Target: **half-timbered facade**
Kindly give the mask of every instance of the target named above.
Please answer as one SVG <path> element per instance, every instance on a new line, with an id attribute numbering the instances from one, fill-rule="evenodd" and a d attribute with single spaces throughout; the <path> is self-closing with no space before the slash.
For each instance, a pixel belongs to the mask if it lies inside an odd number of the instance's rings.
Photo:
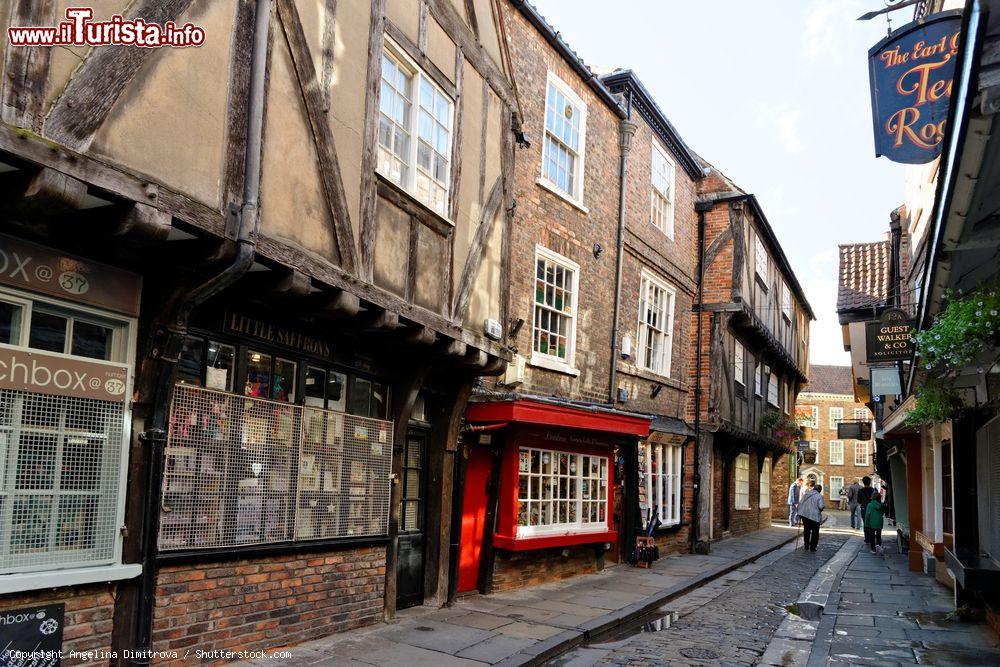
<path id="1" fill-rule="evenodd" d="M 2 46 L 0 170 L 3 265 L 25 274 L 0 280 L 0 348 L 15 363 L 44 359 L 54 379 L 74 370 L 94 379 L 93 396 L 70 398 L 28 381 L 1 386 L 0 423 L 8 474 L 0 483 L 0 610 L 64 604 L 66 649 L 264 648 L 296 642 L 376 621 L 405 605 L 441 603 L 448 595 L 453 476 L 459 423 L 474 377 L 501 371 L 509 355 L 497 338 L 510 313 L 506 290 L 515 131 L 520 117 L 499 7 L 491 0 L 358 1 L 248 0 L 114 0 L 95 4 L 93 22 L 117 15 L 202 29 L 204 41 L 195 48 L 116 46 Z M 0 1 L 0 26 L 53 26 L 66 19 L 64 3 Z"/>
<path id="2" fill-rule="evenodd" d="M 693 347 L 692 382 L 697 384 L 691 417 L 698 423 L 701 440 L 698 469 L 702 484 L 710 484 L 711 494 L 701 494 L 698 510 L 698 541 L 705 541 L 770 526 L 771 483 L 783 483 L 785 479 L 774 479 L 773 471 L 791 449 L 791 439 L 776 436 L 777 420 L 794 420 L 795 397 L 808 376 L 809 324 L 814 316 L 800 286 L 756 198 L 736 186 L 715 169 L 703 182 L 697 206 L 702 230 L 699 251 L 702 263 L 701 289 L 694 316 L 698 339 Z"/>

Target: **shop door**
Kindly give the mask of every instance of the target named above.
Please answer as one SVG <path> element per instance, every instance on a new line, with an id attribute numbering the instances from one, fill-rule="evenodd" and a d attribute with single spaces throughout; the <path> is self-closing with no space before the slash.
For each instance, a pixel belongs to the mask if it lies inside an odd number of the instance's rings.
<path id="1" fill-rule="evenodd" d="M 400 521 L 397 551 L 397 610 L 422 604 L 424 593 L 424 554 L 425 550 L 424 509 L 424 475 L 426 456 L 426 435 L 412 430 L 408 432 L 403 456 L 402 485 L 400 508 Z"/>
<path id="2" fill-rule="evenodd" d="M 477 590 L 481 559 L 486 526 L 488 488 L 493 458 L 491 451 L 481 447 L 473 447 L 469 454 L 465 479 L 463 498 L 458 583 L 458 592 L 463 593 Z"/>

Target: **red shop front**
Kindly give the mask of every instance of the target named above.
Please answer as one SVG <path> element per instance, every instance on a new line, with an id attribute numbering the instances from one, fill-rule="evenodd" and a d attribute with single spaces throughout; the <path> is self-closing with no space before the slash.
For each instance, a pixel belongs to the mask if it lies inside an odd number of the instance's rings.
<path id="1" fill-rule="evenodd" d="M 521 587 L 599 570 L 603 566 L 606 551 L 617 553 L 621 495 L 620 489 L 622 448 L 633 447 L 649 433 L 650 418 L 623 412 L 527 399 L 470 403 L 465 413 L 470 428 L 464 440 L 465 462 L 457 592 L 489 592 Z"/>

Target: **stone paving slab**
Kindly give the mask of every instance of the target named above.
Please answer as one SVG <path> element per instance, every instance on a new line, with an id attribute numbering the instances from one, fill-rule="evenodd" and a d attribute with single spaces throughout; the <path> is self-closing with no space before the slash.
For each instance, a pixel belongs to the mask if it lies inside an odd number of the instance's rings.
<path id="1" fill-rule="evenodd" d="M 717 579 L 721 586 L 734 585 L 746 576 L 728 575 L 733 570 L 764 556 L 794 540 L 798 532 L 778 525 L 753 534 L 715 542 L 710 555 L 684 555 L 661 558 L 649 570 L 618 565 L 597 573 L 523 590 L 460 599 L 450 608 L 435 610 L 420 608 L 401 611 L 392 622 L 344 633 L 288 649 L 296 661 L 300 655 L 312 665 L 342 665 L 357 661 L 365 664 L 452 667 L 494 664 L 503 667 L 540 664 L 584 642 L 587 637 L 612 630 L 658 608 L 664 602 Z M 261 660 L 251 664 L 263 665 L 269 661 Z"/>

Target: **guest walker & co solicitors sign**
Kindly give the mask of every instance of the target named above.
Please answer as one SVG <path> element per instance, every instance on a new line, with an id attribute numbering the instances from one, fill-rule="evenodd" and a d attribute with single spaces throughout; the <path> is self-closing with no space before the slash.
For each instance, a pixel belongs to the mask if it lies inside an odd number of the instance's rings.
<path id="1" fill-rule="evenodd" d="M 900 163 L 917 164 L 929 162 L 940 154 L 953 84 L 953 77 L 960 39 L 961 11 L 950 11 L 936 14 L 901 27 L 869 50 L 869 67 L 876 154 Z"/>

